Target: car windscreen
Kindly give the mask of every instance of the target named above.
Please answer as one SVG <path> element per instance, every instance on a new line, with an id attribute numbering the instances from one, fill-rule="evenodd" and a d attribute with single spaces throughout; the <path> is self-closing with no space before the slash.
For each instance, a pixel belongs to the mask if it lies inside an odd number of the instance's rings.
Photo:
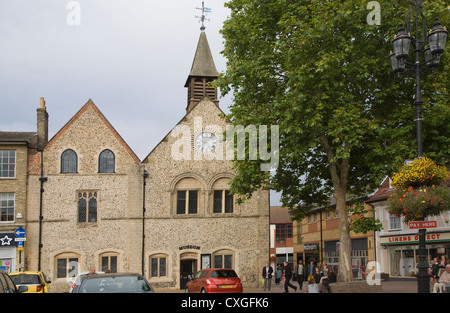
<path id="1" fill-rule="evenodd" d="M 215 270 L 210 273 L 210 278 L 223 278 L 238 277 L 234 270 Z"/>
<path id="2" fill-rule="evenodd" d="M 143 278 L 138 276 L 121 276 L 119 277 L 105 277 L 87 278 L 82 281 L 79 291 L 81 293 L 124 293 L 143 292 L 147 292 L 151 291 L 151 288 Z"/>
<path id="3" fill-rule="evenodd" d="M 16 285 L 27 285 L 40 284 L 39 276 L 35 274 L 19 274 L 17 275 L 10 275 L 11 279 L 13 280 Z"/>

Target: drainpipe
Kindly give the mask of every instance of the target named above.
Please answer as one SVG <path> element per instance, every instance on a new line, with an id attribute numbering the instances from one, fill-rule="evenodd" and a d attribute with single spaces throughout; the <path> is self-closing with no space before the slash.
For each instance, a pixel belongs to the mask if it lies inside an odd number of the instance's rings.
<path id="1" fill-rule="evenodd" d="M 43 196 L 44 190 L 43 186 L 45 181 L 47 181 L 47 177 L 44 177 L 43 162 L 43 149 L 37 147 L 37 151 L 40 152 L 41 156 L 41 172 L 39 180 L 40 182 L 40 197 L 39 218 L 39 232 L 38 253 L 38 271 L 41 271 L 41 265 L 42 243 L 42 232 L 43 210 Z"/>
<path id="2" fill-rule="evenodd" d="M 142 213 L 142 253 L 141 266 L 142 276 L 145 276 L 145 214 L 146 210 L 145 205 L 145 195 L 146 179 L 149 176 L 146 170 L 144 168 L 143 179 L 143 197 L 142 208 L 143 206 Z"/>
<path id="3" fill-rule="evenodd" d="M 324 249 L 323 242 L 323 237 L 322 220 L 322 211 L 319 211 L 320 217 L 320 264 L 322 264 L 324 260 L 323 259 L 323 253 Z"/>

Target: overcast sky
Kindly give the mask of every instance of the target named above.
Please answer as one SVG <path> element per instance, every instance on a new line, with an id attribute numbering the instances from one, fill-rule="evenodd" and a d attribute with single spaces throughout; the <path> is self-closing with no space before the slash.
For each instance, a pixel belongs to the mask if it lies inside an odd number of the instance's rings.
<path id="1" fill-rule="evenodd" d="M 189 74 L 200 33 L 199 15 L 202 0 L 77 0 L 0 0 L 0 131 L 36 131 L 36 111 L 40 97 L 44 97 L 49 115 L 49 135 L 50 139 L 90 98 L 94 102 L 138 156 L 142 160 L 176 124 L 184 115 L 187 102 L 187 91 L 184 84 Z M 224 73 L 227 62 L 220 53 L 223 49 L 223 37 L 218 33 L 229 14 L 223 0 L 205 0 L 205 6 L 212 9 L 205 24 L 206 32 L 217 70 Z M 226 113 L 231 102 L 231 95 L 220 100 L 220 106 Z"/>

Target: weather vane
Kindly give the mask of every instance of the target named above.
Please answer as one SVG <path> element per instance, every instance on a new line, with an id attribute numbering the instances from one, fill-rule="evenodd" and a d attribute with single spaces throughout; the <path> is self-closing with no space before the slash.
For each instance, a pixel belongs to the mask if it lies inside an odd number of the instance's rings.
<path id="1" fill-rule="evenodd" d="M 209 19 L 206 19 L 206 13 L 210 13 L 212 12 L 211 8 L 208 8 L 204 6 L 204 1 L 202 1 L 202 7 L 200 8 L 197 7 L 196 9 L 201 10 L 202 13 L 201 16 L 196 16 L 196 18 L 200 19 L 201 24 L 202 22 L 201 31 L 204 31 L 205 29 L 205 28 L 204 24 L 205 20 L 209 21 Z"/>

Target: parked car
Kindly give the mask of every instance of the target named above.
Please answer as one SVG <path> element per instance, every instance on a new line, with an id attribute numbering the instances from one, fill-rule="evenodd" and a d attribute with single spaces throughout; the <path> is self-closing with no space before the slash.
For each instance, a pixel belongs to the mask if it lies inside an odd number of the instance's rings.
<path id="1" fill-rule="evenodd" d="M 28 286 L 22 286 L 18 288 L 17 287 L 14 283 L 10 276 L 4 271 L 0 269 L 0 294 L 5 293 L 22 293 L 27 291 L 28 290 Z"/>
<path id="2" fill-rule="evenodd" d="M 186 284 L 185 291 L 187 293 L 243 293 L 243 287 L 240 279 L 236 273 L 233 269 L 203 269 L 196 273 L 192 279 Z"/>
<path id="3" fill-rule="evenodd" d="M 70 280 L 67 282 L 70 286 L 71 285 L 69 292 L 70 293 L 75 293 L 74 289 L 78 288 L 80 284 L 81 280 L 81 278 L 87 275 L 92 275 L 91 272 L 81 272 L 83 273 L 79 273 L 74 280 Z M 94 274 L 104 274 L 104 272 L 100 271 L 102 272 L 97 272 Z"/>
<path id="4" fill-rule="evenodd" d="M 17 287 L 26 286 L 28 287 L 28 291 L 25 293 L 49 293 L 50 284 L 51 282 L 47 280 L 43 272 L 24 271 L 26 272 L 13 272 L 9 274 L 9 275 L 14 282 Z"/>
<path id="5" fill-rule="evenodd" d="M 133 273 L 109 273 L 105 274 L 92 274 L 81 277 L 80 285 L 71 292 L 75 293 L 151 293 L 155 292 L 143 275 Z"/>

